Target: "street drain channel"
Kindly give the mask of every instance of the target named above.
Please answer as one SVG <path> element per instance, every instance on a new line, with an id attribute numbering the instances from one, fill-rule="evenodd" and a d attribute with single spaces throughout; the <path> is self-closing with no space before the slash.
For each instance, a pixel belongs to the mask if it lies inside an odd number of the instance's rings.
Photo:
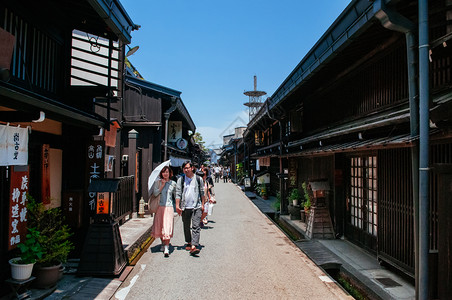
<path id="1" fill-rule="evenodd" d="M 366 293 L 364 288 L 357 282 L 353 280 L 343 272 L 340 264 L 333 264 L 335 265 L 322 266 L 318 266 L 332 278 L 346 291 L 353 297 L 360 300 L 363 299 L 371 299 L 371 297 Z M 271 213 L 266 213 L 267 217 L 283 232 L 296 244 L 300 242 L 306 241 L 302 235 L 294 230 L 290 228 L 284 223 L 279 220 L 279 214 Z M 299 248 L 303 251 L 303 249 Z"/>

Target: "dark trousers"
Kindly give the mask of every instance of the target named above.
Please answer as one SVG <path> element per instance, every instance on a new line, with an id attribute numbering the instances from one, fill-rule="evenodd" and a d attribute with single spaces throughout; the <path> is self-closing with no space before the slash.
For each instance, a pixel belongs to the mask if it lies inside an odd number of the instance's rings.
<path id="1" fill-rule="evenodd" d="M 201 228 L 201 223 L 202 209 L 200 208 L 198 209 L 185 209 L 182 213 L 182 218 L 184 230 L 185 242 L 192 245 L 197 246 L 199 245 L 200 234 Z M 190 229 L 191 226 L 191 231 Z"/>

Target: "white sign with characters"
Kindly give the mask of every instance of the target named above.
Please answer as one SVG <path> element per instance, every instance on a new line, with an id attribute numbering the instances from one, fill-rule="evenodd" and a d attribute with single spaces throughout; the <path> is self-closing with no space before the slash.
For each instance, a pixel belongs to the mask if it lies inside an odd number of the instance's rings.
<path id="1" fill-rule="evenodd" d="M 178 139 L 182 138 L 182 121 L 169 121 L 168 124 L 168 142 L 177 142 Z"/>
<path id="2" fill-rule="evenodd" d="M 28 165 L 28 128 L 23 128 L 6 125 L 0 125 L 0 166 L 21 165 Z"/>

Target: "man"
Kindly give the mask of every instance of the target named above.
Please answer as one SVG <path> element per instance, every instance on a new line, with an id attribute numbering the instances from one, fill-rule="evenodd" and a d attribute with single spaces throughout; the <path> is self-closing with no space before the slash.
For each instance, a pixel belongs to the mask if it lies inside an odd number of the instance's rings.
<path id="1" fill-rule="evenodd" d="M 221 168 L 219 165 L 216 165 L 215 169 L 214 167 L 215 177 L 215 182 L 218 183 L 220 178 L 220 174 Z"/>
<path id="2" fill-rule="evenodd" d="M 176 210 L 178 214 L 182 216 L 186 246 L 185 250 L 190 251 L 191 255 L 199 254 L 200 249 L 198 249 L 201 229 L 201 217 L 206 199 L 204 189 L 204 184 L 202 178 L 198 176 L 194 173 L 194 167 L 191 161 L 187 161 L 182 164 L 184 174 L 178 179 L 176 187 Z M 192 229 L 190 232 L 190 226 Z"/>

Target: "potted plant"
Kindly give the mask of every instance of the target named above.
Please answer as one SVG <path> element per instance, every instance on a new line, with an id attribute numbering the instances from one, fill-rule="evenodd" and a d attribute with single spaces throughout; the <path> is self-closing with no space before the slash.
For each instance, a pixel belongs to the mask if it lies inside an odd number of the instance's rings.
<path id="1" fill-rule="evenodd" d="M 261 186 L 261 195 L 264 200 L 267 200 L 268 199 L 267 188 L 265 183 L 262 183 Z"/>
<path id="2" fill-rule="evenodd" d="M 37 229 L 40 233 L 38 240 L 42 248 L 42 256 L 36 262 L 33 273 L 36 278 L 33 285 L 39 288 L 47 288 L 55 285 L 61 276 L 62 268 L 62 263 L 66 262 L 68 255 L 73 248 L 73 244 L 69 239 L 72 234 L 68 226 L 63 223 L 64 219 L 60 208 L 52 208 L 48 209 L 41 203 L 36 202 L 33 198 L 29 197 L 29 201 L 27 206 L 28 212 L 28 224 Z"/>
<path id="3" fill-rule="evenodd" d="M 37 260 L 41 258 L 43 253 L 41 245 L 39 243 L 39 232 L 34 228 L 28 228 L 28 232 L 26 238 L 24 242 L 18 245 L 18 249 L 20 250 L 21 255 L 8 261 L 11 267 L 11 275 L 14 280 L 22 281 L 26 280 L 31 277 L 33 267 Z"/>
<path id="4" fill-rule="evenodd" d="M 289 200 L 291 200 L 293 205 L 293 206 L 297 206 L 298 204 L 299 199 L 301 198 L 300 195 L 299 190 L 296 188 L 294 188 L 289 195 Z"/>

